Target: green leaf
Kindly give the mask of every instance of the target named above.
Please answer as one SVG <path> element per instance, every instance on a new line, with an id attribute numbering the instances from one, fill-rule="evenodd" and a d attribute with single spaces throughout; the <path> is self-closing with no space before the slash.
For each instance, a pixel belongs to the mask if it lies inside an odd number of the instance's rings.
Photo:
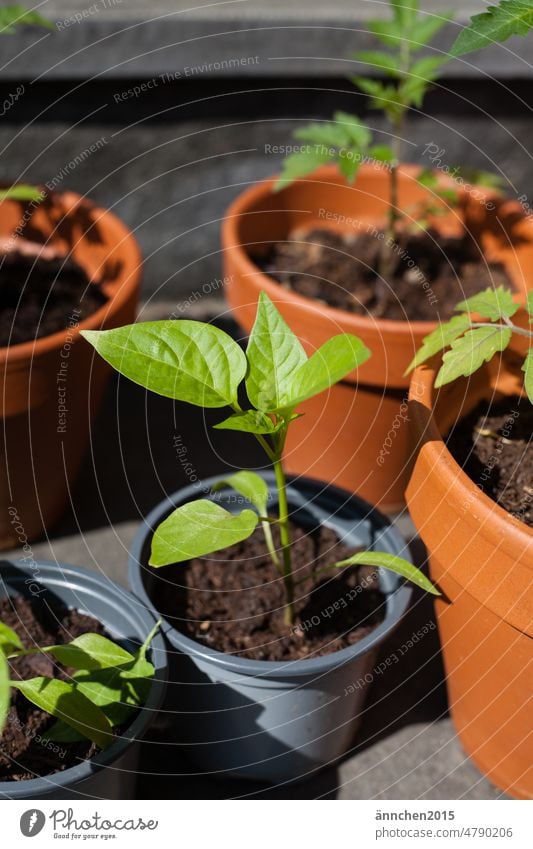
<path id="1" fill-rule="evenodd" d="M 94 742 L 102 749 L 107 748 L 113 741 L 111 725 L 102 711 L 72 685 L 61 680 L 39 677 L 24 681 L 12 681 L 11 686 L 17 689 L 32 703 L 42 710 L 63 721 L 86 738 Z"/>
<path id="2" fill-rule="evenodd" d="M 453 18 L 453 11 L 448 13 L 430 14 L 428 13 L 418 19 L 413 26 L 411 32 L 412 43 L 421 47 L 427 45 L 442 28 L 448 22 Z"/>
<path id="3" fill-rule="evenodd" d="M 291 408 L 327 389 L 342 379 L 365 362 L 371 356 L 370 352 L 360 339 L 350 334 L 340 334 L 329 339 L 294 373 L 281 400 L 283 406 Z"/>
<path id="4" fill-rule="evenodd" d="M 361 161 L 360 151 L 353 149 L 347 151 L 345 150 L 340 153 L 337 162 L 340 171 L 349 183 L 353 183 L 360 167 Z"/>
<path id="5" fill-rule="evenodd" d="M 402 36 L 398 29 L 396 21 L 392 20 L 383 20 L 379 19 L 369 21 L 367 25 L 370 32 L 383 44 L 390 47 L 399 48 L 402 42 Z"/>
<path id="6" fill-rule="evenodd" d="M 135 659 L 132 654 L 105 637 L 94 633 L 85 633 L 67 644 L 41 648 L 39 651 L 52 654 L 58 662 L 68 667 L 80 670 L 94 670 L 120 666 L 131 662 Z"/>
<path id="7" fill-rule="evenodd" d="M 497 6 L 491 6 L 483 13 L 473 16 L 468 27 L 462 30 L 451 49 L 451 56 L 459 56 L 485 47 L 495 42 L 503 42 L 513 35 L 526 36 L 533 26 L 533 3 L 529 0 L 502 0 Z"/>
<path id="8" fill-rule="evenodd" d="M 17 633 L 2 622 L 0 622 L 0 652 L 6 655 L 9 655 L 16 651 L 25 649 Z"/>
<path id="9" fill-rule="evenodd" d="M 459 312 L 477 313 L 484 318 L 494 321 L 505 318 L 509 318 L 515 314 L 520 306 L 514 302 L 512 292 L 502 286 L 495 288 L 489 288 L 459 303 L 455 308 Z"/>
<path id="10" fill-rule="evenodd" d="M 0 651 L 0 738 L 2 734 L 10 707 L 10 683 L 9 679 L 10 675 L 9 667 L 4 653 Z"/>
<path id="11" fill-rule="evenodd" d="M 422 105 L 423 99 L 432 81 L 434 81 L 441 66 L 446 63 L 447 59 L 432 57 L 424 57 L 413 64 L 408 75 L 401 83 L 398 90 L 401 101 L 407 105 L 414 105 L 419 108 Z"/>
<path id="12" fill-rule="evenodd" d="M 348 144 L 352 144 L 357 148 L 364 150 L 370 143 L 372 138 L 372 134 L 368 127 L 355 116 L 345 112 L 337 111 L 334 115 L 334 119 L 348 136 Z"/>
<path id="13" fill-rule="evenodd" d="M 533 404 L 533 348 L 531 348 L 528 353 L 521 370 L 524 372 L 524 387 L 527 395 L 531 403 Z"/>
<path id="14" fill-rule="evenodd" d="M 424 590 L 434 595 L 441 595 L 439 591 L 420 570 L 407 560 L 398 556 L 383 552 L 368 551 L 366 552 L 359 552 L 343 561 L 337 562 L 334 566 L 340 568 L 352 565 L 365 565 L 381 567 L 400 575 Z"/>
<path id="15" fill-rule="evenodd" d="M 54 25 L 35 11 L 26 9 L 24 6 L 18 4 L 7 6 L 0 8 L 0 34 L 13 34 L 20 25 L 33 25 L 40 26 L 44 28 L 53 29 Z"/>
<path id="16" fill-rule="evenodd" d="M 338 148 L 349 144 L 350 138 L 344 128 L 337 123 L 333 122 L 324 122 L 320 123 L 313 123 L 299 129 L 294 132 L 294 137 L 299 140 L 310 142 L 318 146 L 322 145 L 326 147 Z"/>
<path id="17" fill-rule="evenodd" d="M 215 429 L 230 430 L 258 434 L 270 434 L 278 432 L 283 425 L 282 420 L 275 425 L 270 417 L 261 411 L 253 410 L 249 410 L 241 413 L 236 413 L 214 426 Z"/>
<path id="18" fill-rule="evenodd" d="M 533 319 L 533 291 L 530 291 L 527 297 L 526 308 L 531 318 Z"/>
<path id="19" fill-rule="evenodd" d="M 394 18 L 397 23 L 402 29 L 404 33 L 412 27 L 417 17 L 419 6 L 418 0 L 390 0 L 390 4 L 393 12 Z"/>
<path id="20" fill-rule="evenodd" d="M 362 91 L 370 95 L 372 108 L 384 111 L 391 120 L 393 120 L 402 114 L 405 109 L 399 90 L 396 86 L 383 84 L 376 80 L 367 79 L 363 77 L 353 77 L 352 82 Z"/>
<path id="21" fill-rule="evenodd" d="M 143 322 L 107 331 L 82 331 L 82 335 L 91 343 L 102 357 L 122 374 L 143 387 L 164 396 L 203 407 L 222 407 L 236 403 L 238 387 L 246 373 L 246 358 L 238 344 L 227 334 L 212 325 L 190 320 Z"/>
<path id="22" fill-rule="evenodd" d="M 353 54 L 356 59 L 375 68 L 378 68 L 388 75 L 397 77 L 399 70 L 397 57 L 383 51 L 373 50 L 368 51 L 359 51 Z"/>
<path id="23" fill-rule="evenodd" d="M 468 376 L 477 370 L 485 361 L 489 361 L 496 352 L 500 352 L 506 348 L 511 339 L 512 333 L 511 329 L 488 325 L 483 327 L 470 330 L 462 337 L 454 340 L 449 351 L 444 354 L 443 363 L 435 381 L 435 387 L 440 387 L 462 376 Z"/>
<path id="24" fill-rule="evenodd" d="M 267 514 L 267 507 L 269 495 L 269 489 L 264 479 L 256 473 L 249 471 L 240 471 L 219 482 L 212 490 L 217 491 L 229 486 L 249 501 L 256 509 L 260 516 L 265 517 Z"/>
<path id="25" fill-rule="evenodd" d="M 471 324 L 469 317 L 465 315 L 455 316 L 447 322 L 438 325 L 436 329 L 429 334 L 423 339 L 423 343 L 413 359 L 405 373 L 406 375 L 419 365 L 449 345 L 469 328 Z"/>
<path id="26" fill-rule="evenodd" d="M 278 191 L 287 186 L 295 180 L 305 176 L 313 172 L 320 166 L 332 161 L 336 155 L 325 150 L 321 149 L 319 150 L 312 150 L 293 153 L 284 159 L 282 166 L 282 172 L 274 186 L 274 191 Z"/>
<path id="27" fill-rule="evenodd" d="M 391 163 L 395 161 L 395 156 L 393 150 L 387 145 L 378 145 L 371 147 L 368 151 L 368 153 L 374 160 L 385 163 Z"/>
<path id="28" fill-rule="evenodd" d="M 256 408 L 265 412 L 273 412 L 285 406 L 284 402 L 295 371 L 307 361 L 307 356 L 300 342 L 265 292 L 261 292 L 255 321 L 246 351 L 249 368 L 246 380 L 246 386 L 249 399 Z"/>
<path id="29" fill-rule="evenodd" d="M 0 201 L 8 199 L 18 201 L 26 201 L 43 200 L 44 196 L 43 191 L 34 186 L 23 184 L 18 184 L 6 189 L 0 189 Z"/>
<path id="30" fill-rule="evenodd" d="M 160 524 L 153 536 L 150 565 L 158 567 L 186 561 L 212 553 L 247 539 L 254 531 L 258 522 L 257 512 L 247 509 L 238 514 L 233 514 L 212 501 L 198 500 L 179 507 L 165 520 Z"/>

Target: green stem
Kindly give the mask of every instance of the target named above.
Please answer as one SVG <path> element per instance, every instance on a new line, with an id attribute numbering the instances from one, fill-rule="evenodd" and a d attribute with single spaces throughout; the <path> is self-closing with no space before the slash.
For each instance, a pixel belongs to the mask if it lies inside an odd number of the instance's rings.
<path id="1" fill-rule="evenodd" d="M 268 521 L 262 521 L 261 523 L 267 547 L 273 562 L 280 574 L 283 575 L 283 571 L 281 567 L 281 563 L 274 545 L 270 524 Z"/>
<path id="2" fill-rule="evenodd" d="M 488 322 L 474 322 L 470 324 L 470 328 L 476 328 L 491 327 L 497 329 L 507 329 L 511 330 L 518 335 L 524 336 L 529 339 L 533 339 L 533 332 L 515 325 L 511 322 L 506 322 L 503 324 Z"/>
<path id="3" fill-rule="evenodd" d="M 278 493 L 279 517 L 280 534 L 283 562 L 283 576 L 285 585 L 287 601 L 285 608 L 285 620 L 287 624 L 292 625 L 294 618 L 294 610 L 293 606 L 294 598 L 294 584 L 292 572 L 291 549 L 291 545 L 289 525 L 289 514 L 286 487 L 286 480 L 281 458 L 284 440 L 282 437 L 278 455 L 274 463 L 274 468 Z"/>

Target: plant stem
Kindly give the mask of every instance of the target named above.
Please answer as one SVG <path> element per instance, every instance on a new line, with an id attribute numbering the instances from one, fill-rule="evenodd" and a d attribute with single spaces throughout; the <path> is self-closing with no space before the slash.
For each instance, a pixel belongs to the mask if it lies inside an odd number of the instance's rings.
<path id="1" fill-rule="evenodd" d="M 281 458 L 282 445 L 277 458 L 274 462 L 274 468 L 278 493 L 279 517 L 280 535 L 283 559 L 283 575 L 285 586 L 287 599 L 285 609 L 285 620 L 288 625 L 292 625 L 294 617 L 293 600 L 294 602 L 294 584 L 292 572 L 291 549 L 291 545 L 289 525 L 289 516 L 286 486 L 286 480 Z M 284 443 L 284 439 L 280 442 Z"/>
<path id="2" fill-rule="evenodd" d="M 470 325 L 471 328 L 476 328 L 491 327 L 497 329 L 508 329 L 517 334 L 533 340 L 533 332 L 515 325 L 511 322 L 506 322 L 503 324 L 488 322 L 472 322 Z"/>
<path id="3" fill-rule="evenodd" d="M 275 548 L 270 525 L 268 521 L 262 521 L 261 523 L 267 547 L 273 562 L 276 567 L 281 575 L 284 575 L 281 565 L 277 552 Z"/>

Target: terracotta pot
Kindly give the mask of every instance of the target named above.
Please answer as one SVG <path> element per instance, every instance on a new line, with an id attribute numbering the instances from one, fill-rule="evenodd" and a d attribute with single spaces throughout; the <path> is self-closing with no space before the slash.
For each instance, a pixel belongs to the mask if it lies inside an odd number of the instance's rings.
<path id="1" fill-rule="evenodd" d="M 333 166 L 324 166 L 307 179 L 301 179 L 277 194 L 272 192 L 274 178 L 257 184 L 240 195 L 230 207 L 221 227 L 227 298 L 241 327 L 248 333 L 253 325 L 259 291 L 266 290 L 310 353 L 335 333 L 348 332 L 359 336 L 372 351 L 372 358 L 343 383 L 301 407 L 307 414 L 294 424 L 287 445 L 286 461 L 288 470 L 295 474 L 306 474 L 336 483 L 388 511 L 400 509 L 407 480 L 407 397 L 409 381 L 403 374 L 424 336 L 434 328 L 434 322 L 401 322 L 356 315 L 324 305 L 287 290 L 259 270 L 250 256 L 266 251 L 273 242 L 286 239 L 293 231 L 328 226 L 354 234 L 359 223 L 380 227 L 384 223 L 388 201 L 388 172 L 369 164 L 362 167 L 354 186 L 348 185 Z M 516 202 L 498 202 L 497 210 L 491 212 L 465 190 L 461 194 L 463 207 L 468 207 L 470 223 L 488 258 L 504 261 L 519 291 L 527 289 L 526 276 L 533 280 L 533 228 Z M 400 177 L 399 207 L 406 210 L 427 198 L 428 192 L 416 180 L 419 168 L 403 166 Z M 463 226 L 461 217 L 453 211 L 434 222 L 442 232 L 460 232 Z M 510 246 L 510 232 L 523 237 L 519 246 Z"/>
<path id="2" fill-rule="evenodd" d="M 467 414 L 482 398 L 497 400 L 506 395 L 521 394 L 523 373 L 519 370 L 525 354 L 518 356 L 517 349 L 506 354 L 502 365 L 497 358 L 468 381 L 459 381 L 433 394 L 435 368 L 423 367 L 415 371 L 410 390 L 409 414 L 416 459 L 407 492 L 408 507 L 416 526 L 429 551 L 431 576 L 446 596 L 436 602 L 452 717 L 464 748 L 476 764 L 496 785 L 515 797 L 533 799 L 533 766 L 527 739 L 531 732 L 531 713 L 533 642 L 533 601 L 531 592 L 533 573 L 533 531 L 483 493 L 460 468 L 441 439 L 457 419 Z"/>
<path id="3" fill-rule="evenodd" d="M 71 256 L 84 268 L 91 280 L 106 279 L 102 289 L 110 298 L 99 310 L 78 325 L 31 342 L 0 348 L 0 374 L 2 393 L 2 426 L 0 458 L 0 548 L 24 545 L 54 524 L 67 506 L 73 482 L 88 444 L 91 424 L 99 405 L 110 370 L 79 335 L 80 329 L 107 329 L 134 321 L 141 274 L 141 256 L 136 240 L 124 224 L 113 213 L 96 207 L 72 192 L 53 196 L 51 200 L 34 207 L 24 207 L 12 200 L 0 203 L 0 236 L 16 249 L 20 242 L 16 230 L 24 220 L 25 208 L 31 215 L 23 229 L 24 237 L 53 248 L 62 255 Z"/>

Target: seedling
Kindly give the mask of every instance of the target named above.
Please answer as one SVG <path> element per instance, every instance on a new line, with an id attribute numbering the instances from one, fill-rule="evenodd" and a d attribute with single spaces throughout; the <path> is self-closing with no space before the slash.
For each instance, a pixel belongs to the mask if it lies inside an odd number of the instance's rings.
<path id="1" fill-rule="evenodd" d="M 146 657 L 148 649 L 160 623 L 158 623 L 135 655 L 100 634 L 86 633 L 66 644 L 25 649 L 17 633 L 0 621 L 0 737 L 5 725 L 10 706 L 11 690 L 17 690 L 29 701 L 58 720 L 46 735 L 47 739 L 68 743 L 86 739 L 94 742 L 103 750 L 113 742 L 113 728 L 126 722 L 145 702 L 155 669 Z M 67 680 L 42 676 L 27 680 L 10 678 L 10 661 L 20 657 L 38 654 L 52 657 L 56 662 L 74 671 Z"/>
<path id="2" fill-rule="evenodd" d="M 14 33 L 18 27 L 31 25 L 38 26 L 49 29 L 53 29 L 53 24 L 34 10 L 29 10 L 18 4 L 0 8 L 0 35 L 9 35 Z M 42 199 L 42 192 L 37 187 L 30 185 L 21 183 L 13 186 L 7 189 L 0 189 L 0 201 L 7 199 L 22 201 L 33 201 Z"/>
<path id="3" fill-rule="evenodd" d="M 531 343 L 522 367 L 524 374 L 524 388 L 529 399 L 533 404 L 533 329 L 516 325 L 511 320 L 521 306 L 513 300 L 512 292 L 503 287 L 489 288 L 459 303 L 455 309 L 459 314 L 447 322 L 440 324 L 434 331 L 424 338 L 423 343 L 409 367 L 408 372 L 446 348 L 435 382 L 437 389 L 462 376 L 467 377 L 476 371 L 496 354 L 504 351 L 510 343 L 514 334 L 526 337 Z M 533 293 L 528 293 L 527 308 L 531 325 L 533 321 Z"/>
<path id="4" fill-rule="evenodd" d="M 274 468 L 279 509 L 274 517 L 267 512 L 268 491 L 265 481 L 257 473 L 242 470 L 228 477 L 224 483 L 249 501 L 251 508 L 234 515 L 208 498 L 192 501 L 177 509 L 159 525 L 153 536 L 150 565 L 160 567 L 207 555 L 247 539 L 261 523 L 271 558 L 283 579 L 286 593 L 286 622 L 292 624 L 295 580 L 293 573 L 286 479 L 282 457 L 289 428 L 298 417 L 297 409 L 302 402 L 328 389 L 367 360 L 371 353 L 357 337 L 346 333 L 332 337 L 310 357 L 264 291 L 260 296 L 256 318 L 245 353 L 232 337 L 210 324 L 188 320 L 147 322 L 107 331 L 83 331 L 83 335 L 107 362 L 123 375 L 144 387 L 166 397 L 208 408 L 229 408 L 232 413 L 214 427 L 248 433 L 258 441 Z M 350 559 L 331 564 L 331 570 L 357 564 L 381 566 L 396 572 L 430 592 L 438 594 L 426 577 L 410 563 L 402 558 L 379 552 L 357 552 Z M 271 533 L 272 524 L 278 525 L 281 543 L 280 552 L 275 549 Z M 242 406 L 238 395 L 244 380 L 249 405 Z"/>

